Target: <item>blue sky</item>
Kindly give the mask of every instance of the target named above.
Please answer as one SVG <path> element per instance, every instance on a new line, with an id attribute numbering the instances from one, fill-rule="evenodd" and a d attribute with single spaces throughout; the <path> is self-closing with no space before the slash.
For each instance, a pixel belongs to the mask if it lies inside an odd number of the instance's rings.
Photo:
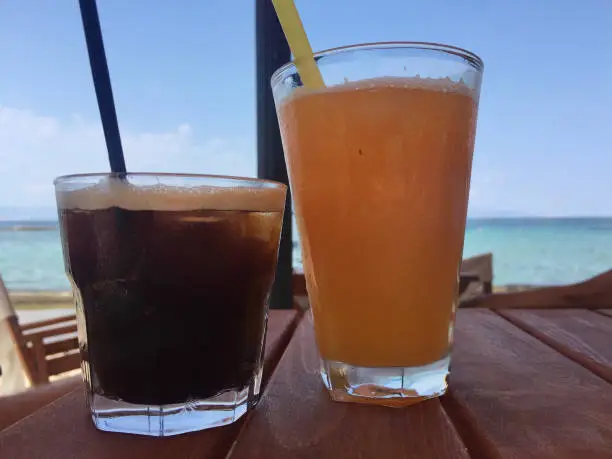
<path id="1" fill-rule="evenodd" d="M 321 49 L 357 42 L 399 40 L 435 41 L 466 47 L 480 55 L 486 63 L 473 172 L 471 214 L 584 215 L 612 215 L 612 4 L 609 0 L 553 1 L 431 0 L 423 3 L 400 0 L 296 0 L 314 49 Z M 254 1 L 184 0 L 178 2 L 135 0 L 99 0 L 99 7 L 128 167 L 132 170 L 154 170 L 255 175 Z M 37 207 L 53 206 L 52 178 L 59 174 L 107 170 L 103 141 L 76 0 L 2 0 L 0 6 L 0 206 Z"/>

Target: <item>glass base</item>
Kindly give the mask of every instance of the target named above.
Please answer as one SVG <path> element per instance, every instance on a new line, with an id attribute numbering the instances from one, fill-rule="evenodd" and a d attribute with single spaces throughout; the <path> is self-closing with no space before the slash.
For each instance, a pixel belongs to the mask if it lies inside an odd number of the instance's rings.
<path id="1" fill-rule="evenodd" d="M 89 395 L 91 413 L 93 422 L 98 429 L 105 431 L 143 435 L 159 437 L 176 435 L 230 424 L 238 420 L 250 409 L 255 406 L 259 398 L 261 373 L 252 383 L 241 390 L 228 390 L 208 399 L 190 400 L 180 404 L 158 405 L 145 405 L 133 404 L 108 398 L 95 392 Z"/>
<path id="2" fill-rule="evenodd" d="M 340 362 L 321 359 L 321 377 L 331 396 L 334 401 L 368 404 L 396 407 L 405 407 L 435 397 L 443 395 L 447 389 L 446 379 L 449 373 L 450 356 L 446 357 L 430 364 L 416 367 L 360 367 Z"/>

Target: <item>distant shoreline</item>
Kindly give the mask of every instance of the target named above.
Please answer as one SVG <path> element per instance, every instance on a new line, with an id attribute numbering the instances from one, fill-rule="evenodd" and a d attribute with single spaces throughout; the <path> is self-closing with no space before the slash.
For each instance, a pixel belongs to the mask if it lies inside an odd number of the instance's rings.
<path id="1" fill-rule="evenodd" d="M 14 232 L 25 231 L 50 231 L 59 229 L 59 222 L 56 220 L 0 220 L 0 231 L 5 232 L 16 231 Z"/>
<path id="2" fill-rule="evenodd" d="M 612 221 L 612 216 L 563 216 L 559 217 L 551 216 L 494 216 L 492 217 L 482 216 L 476 217 L 468 217 L 467 221 L 468 225 L 476 223 L 513 222 L 521 223 L 534 222 L 543 223 L 554 222 L 598 221 Z M 56 220 L 0 220 L 0 232 L 34 232 L 55 231 L 59 231 L 59 222 Z"/>
<path id="3" fill-rule="evenodd" d="M 23 308 L 59 307 L 73 304 L 73 296 L 71 291 L 52 291 L 42 290 L 38 291 L 34 290 L 29 291 L 19 290 L 14 291 L 9 291 L 9 296 L 14 307 L 18 309 Z"/>
<path id="4" fill-rule="evenodd" d="M 6 232 L 13 231 L 17 232 L 26 231 L 50 231 L 59 229 L 59 225 L 45 225 L 47 226 L 37 225 L 30 226 L 22 225 L 16 225 L 14 226 L 0 226 L 0 231 Z"/>

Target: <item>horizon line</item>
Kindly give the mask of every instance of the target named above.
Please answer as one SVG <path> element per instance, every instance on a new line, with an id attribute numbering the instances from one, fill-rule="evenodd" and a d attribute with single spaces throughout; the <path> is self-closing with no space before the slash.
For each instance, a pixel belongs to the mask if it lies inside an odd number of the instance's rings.
<path id="1" fill-rule="evenodd" d="M 584 214 L 566 215 L 535 215 L 531 214 L 501 215 L 494 215 L 496 214 L 484 215 L 467 216 L 467 220 L 506 220 L 529 219 L 592 219 L 611 219 L 612 215 L 588 215 Z M 38 222 L 42 223 L 53 222 L 59 222 L 58 218 L 33 217 L 13 218 L 0 216 L 0 223 L 17 222 Z"/>

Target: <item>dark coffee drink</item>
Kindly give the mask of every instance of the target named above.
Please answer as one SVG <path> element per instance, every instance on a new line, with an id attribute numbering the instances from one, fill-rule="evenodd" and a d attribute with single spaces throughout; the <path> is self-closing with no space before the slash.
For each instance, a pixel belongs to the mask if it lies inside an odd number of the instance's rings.
<path id="1" fill-rule="evenodd" d="M 158 188 L 139 188 L 117 181 L 110 186 L 68 192 L 59 199 L 62 233 L 67 269 L 74 286 L 85 327 L 81 334 L 82 358 L 92 392 L 108 399 L 143 405 L 168 405 L 209 398 L 228 390 L 241 391 L 260 373 L 267 314 L 266 305 L 274 275 L 284 202 L 284 190 L 267 190 L 192 188 L 177 191 Z"/>

